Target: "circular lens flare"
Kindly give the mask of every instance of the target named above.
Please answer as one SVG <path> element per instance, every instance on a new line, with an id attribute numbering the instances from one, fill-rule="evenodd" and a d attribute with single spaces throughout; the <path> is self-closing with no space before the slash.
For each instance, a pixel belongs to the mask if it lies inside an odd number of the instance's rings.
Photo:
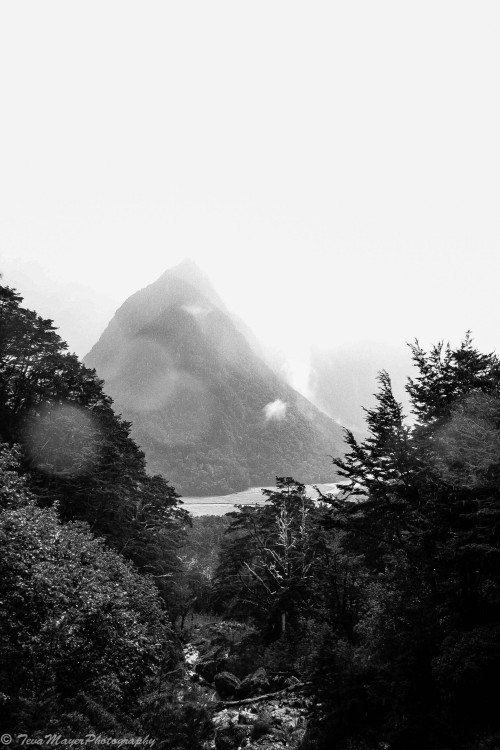
<path id="1" fill-rule="evenodd" d="M 33 410 L 27 420 L 25 427 L 25 438 L 28 455 L 35 466 L 46 473 L 61 476 L 73 477 L 89 473 L 95 465 L 99 457 L 100 431 L 91 412 L 74 404 L 67 403 L 63 404 L 48 404 L 41 409 Z"/>

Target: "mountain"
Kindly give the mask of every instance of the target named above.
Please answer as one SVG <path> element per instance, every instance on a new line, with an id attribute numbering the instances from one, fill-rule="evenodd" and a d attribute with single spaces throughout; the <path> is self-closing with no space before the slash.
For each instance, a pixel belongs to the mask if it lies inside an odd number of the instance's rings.
<path id="1" fill-rule="evenodd" d="M 241 333 L 256 355 L 261 359 L 280 377 L 282 376 L 283 364 L 283 353 L 271 348 L 259 339 L 243 319 L 228 310 L 225 304 L 217 293 L 208 279 L 201 271 L 195 262 L 191 259 L 186 259 L 180 264 L 166 272 L 166 275 L 180 279 L 194 287 L 216 307 L 230 317 L 233 324 L 239 333 Z"/>
<path id="2" fill-rule="evenodd" d="M 132 435 L 145 452 L 150 472 L 163 474 L 182 494 L 203 495 L 230 493 L 252 486 L 274 484 L 276 476 L 291 476 L 305 483 L 333 481 L 336 477 L 330 456 L 343 453 L 342 428 L 281 380 L 255 352 L 243 333 L 241 324 L 232 318 L 208 280 L 192 262 L 188 261 L 162 275 L 156 282 L 132 295 L 118 310 L 97 343 L 84 359 L 85 365 L 95 368 L 123 416 L 132 422 Z"/>

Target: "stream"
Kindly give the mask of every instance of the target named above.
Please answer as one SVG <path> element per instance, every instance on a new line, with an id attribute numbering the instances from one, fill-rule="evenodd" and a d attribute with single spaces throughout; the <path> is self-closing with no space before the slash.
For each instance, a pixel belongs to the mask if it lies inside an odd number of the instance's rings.
<path id="1" fill-rule="evenodd" d="M 226 671 L 214 676 L 213 680 L 206 679 L 200 675 L 200 671 L 206 675 L 213 656 L 213 644 L 200 628 L 192 634 L 198 636 L 186 644 L 183 650 L 186 668 L 186 678 L 191 682 L 198 684 L 202 697 L 210 711 L 216 736 L 207 744 L 207 750 L 236 750 L 241 747 L 247 750 L 265 750 L 298 749 L 305 733 L 308 702 L 299 690 L 300 684 L 296 677 L 289 678 L 291 685 L 284 690 L 270 682 L 265 690 L 259 689 L 258 680 L 263 679 L 266 674 L 263 668 L 241 681 Z M 225 680 L 230 683 L 230 677 L 243 687 L 253 676 L 254 680 L 255 695 L 242 698 L 237 693 L 233 696 L 225 695 L 223 701 L 215 686 L 217 682 L 220 691 L 224 685 L 223 675 L 229 675 Z M 218 658 L 227 658 L 228 651 Z M 224 705 L 235 701 L 238 705 Z"/>

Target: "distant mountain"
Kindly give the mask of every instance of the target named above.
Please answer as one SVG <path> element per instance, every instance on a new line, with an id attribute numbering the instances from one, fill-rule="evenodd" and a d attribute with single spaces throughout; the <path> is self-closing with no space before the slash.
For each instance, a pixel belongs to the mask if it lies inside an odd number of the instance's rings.
<path id="1" fill-rule="evenodd" d="M 201 495 L 225 494 L 252 486 L 273 484 L 277 475 L 291 476 L 305 483 L 333 481 L 335 475 L 330 456 L 343 452 L 342 428 L 276 375 L 257 355 L 241 330 L 245 326 L 232 318 L 208 280 L 193 262 L 188 261 L 165 273 L 156 282 L 132 295 L 119 309 L 97 343 L 84 359 L 86 365 L 95 368 L 122 415 L 133 423 L 132 435 L 145 452 L 150 472 L 163 474 L 183 494 Z"/>
<path id="2" fill-rule="evenodd" d="M 284 362 L 283 353 L 271 348 L 259 339 L 243 319 L 228 310 L 225 304 L 213 287 L 206 275 L 202 273 L 197 264 L 192 259 L 188 259 L 166 272 L 166 275 L 173 276 L 191 285 L 216 307 L 230 317 L 234 326 L 244 337 L 256 355 L 266 363 L 279 377 L 283 375 L 282 371 Z"/>
<path id="3" fill-rule="evenodd" d="M 394 394 L 404 407 L 408 407 L 408 398 L 404 388 L 408 377 L 412 375 L 411 354 L 408 347 L 399 347 L 367 341 L 349 345 L 345 344 L 330 350 L 313 350 L 311 355 L 308 396 L 315 405 L 336 420 L 358 433 L 364 433 L 366 429 L 364 408 L 373 408 L 376 403 L 374 394 L 378 391 L 377 375 L 382 369 L 387 371 L 391 378 Z"/>

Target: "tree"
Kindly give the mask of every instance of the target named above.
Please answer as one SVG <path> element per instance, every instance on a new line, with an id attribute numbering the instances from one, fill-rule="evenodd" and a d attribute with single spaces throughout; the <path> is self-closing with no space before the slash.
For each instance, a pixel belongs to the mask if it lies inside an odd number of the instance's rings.
<path id="1" fill-rule="evenodd" d="M 4 447 L 0 450 L 0 483 L 2 502 L 0 514 L 0 646 L 2 657 L 0 672 L 0 694 L 3 704 L 3 730 L 34 734 L 64 728 L 71 732 L 107 731 L 115 736 L 133 728 L 127 717 L 142 694 L 160 683 L 162 676 L 174 666 L 178 656 L 176 641 L 168 626 L 158 593 L 151 581 L 135 572 L 129 563 L 92 536 L 84 524 L 73 523 L 61 524 L 53 508 L 39 508 L 19 473 L 19 454 Z"/>
<path id="2" fill-rule="evenodd" d="M 75 355 L 67 353 L 67 345 L 60 339 L 52 322 L 21 306 L 22 298 L 16 291 L 8 287 L 0 286 L 0 409 L 3 439 L 11 442 L 18 438 L 22 425 L 22 417 L 27 415 L 32 408 L 40 408 L 45 404 L 61 403 L 67 401 L 91 408 L 110 406 L 112 400 L 103 393 L 102 385 L 93 372 L 81 365 Z"/>
<path id="3" fill-rule="evenodd" d="M 224 549 L 216 581 L 219 594 L 227 590 L 228 582 L 231 593 L 238 589 L 237 602 L 244 605 L 260 619 L 265 619 L 273 632 L 286 632 L 288 618 L 296 616 L 311 598 L 315 570 L 320 558 L 322 546 L 318 513 L 313 501 L 307 496 L 303 485 L 288 477 L 284 478 L 277 477 L 277 490 L 262 490 L 267 499 L 266 506 L 239 506 L 239 513 L 232 514 L 233 521 L 228 530 L 229 541 Z"/>
<path id="4" fill-rule="evenodd" d="M 0 287 L 0 411 L 3 438 L 11 445 L 18 441 L 22 447 L 22 469 L 28 476 L 30 489 L 34 492 L 40 505 L 55 505 L 63 521 L 78 520 L 87 522 L 94 533 L 105 538 L 108 544 L 134 562 L 140 571 L 153 575 L 167 603 L 172 604 L 174 597 L 174 580 L 182 568 L 177 552 L 184 542 L 184 529 L 189 522 L 187 513 L 179 505 L 179 496 L 163 477 L 147 475 L 144 454 L 130 437 L 130 425 L 113 413 L 112 400 L 103 392 L 103 383 L 73 355 L 67 353 L 67 345 L 60 339 L 51 321 L 43 319 L 21 305 L 22 298 L 9 287 Z"/>
<path id="5" fill-rule="evenodd" d="M 399 549 L 410 555 L 417 554 L 416 547 L 421 521 L 421 501 L 417 478 L 422 468 L 412 450 L 410 429 L 406 424 L 401 405 L 394 399 L 389 374 L 381 372 L 378 379 L 381 388 L 376 395 L 377 407 L 365 411 L 369 437 L 360 444 L 350 431 L 346 430 L 346 443 L 350 449 L 343 458 L 334 459 L 340 475 L 348 480 L 336 506 L 341 515 L 349 516 L 349 525 L 356 524 L 365 545 L 368 540 L 379 549 L 379 559 L 381 549 Z"/>
<path id="6" fill-rule="evenodd" d="M 474 733 L 494 732 L 499 726 L 486 684 L 500 663 L 500 598 L 499 479 L 500 411 L 499 363 L 495 355 L 477 352 L 469 335 L 457 349 L 440 344 L 425 353 L 417 343 L 411 348 L 418 375 L 407 386 L 416 423 L 409 426 L 399 404 L 394 399 L 388 374 L 380 373 L 376 408 L 366 411 L 370 436 L 360 443 L 347 431 L 348 454 L 334 461 L 347 481 L 343 494 L 330 500 L 330 527 L 343 532 L 341 543 L 345 553 L 362 554 L 365 567 L 363 605 L 358 611 L 350 663 L 345 672 L 352 675 L 351 688 L 355 689 L 358 675 L 357 701 L 363 705 L 364 716 L 378 716 L 364 727 L 365 737 L 383 737 L 394 747 L 461 746 Z M 336 692 L 323 702 L 323 721 L 339 729 L 339 720 L 351 738 L 355 731 Z M 333 659 L 331 668 L 338 669 L 338 660 Z M 332 652 L 338 653 L 338 635 Z"/>

